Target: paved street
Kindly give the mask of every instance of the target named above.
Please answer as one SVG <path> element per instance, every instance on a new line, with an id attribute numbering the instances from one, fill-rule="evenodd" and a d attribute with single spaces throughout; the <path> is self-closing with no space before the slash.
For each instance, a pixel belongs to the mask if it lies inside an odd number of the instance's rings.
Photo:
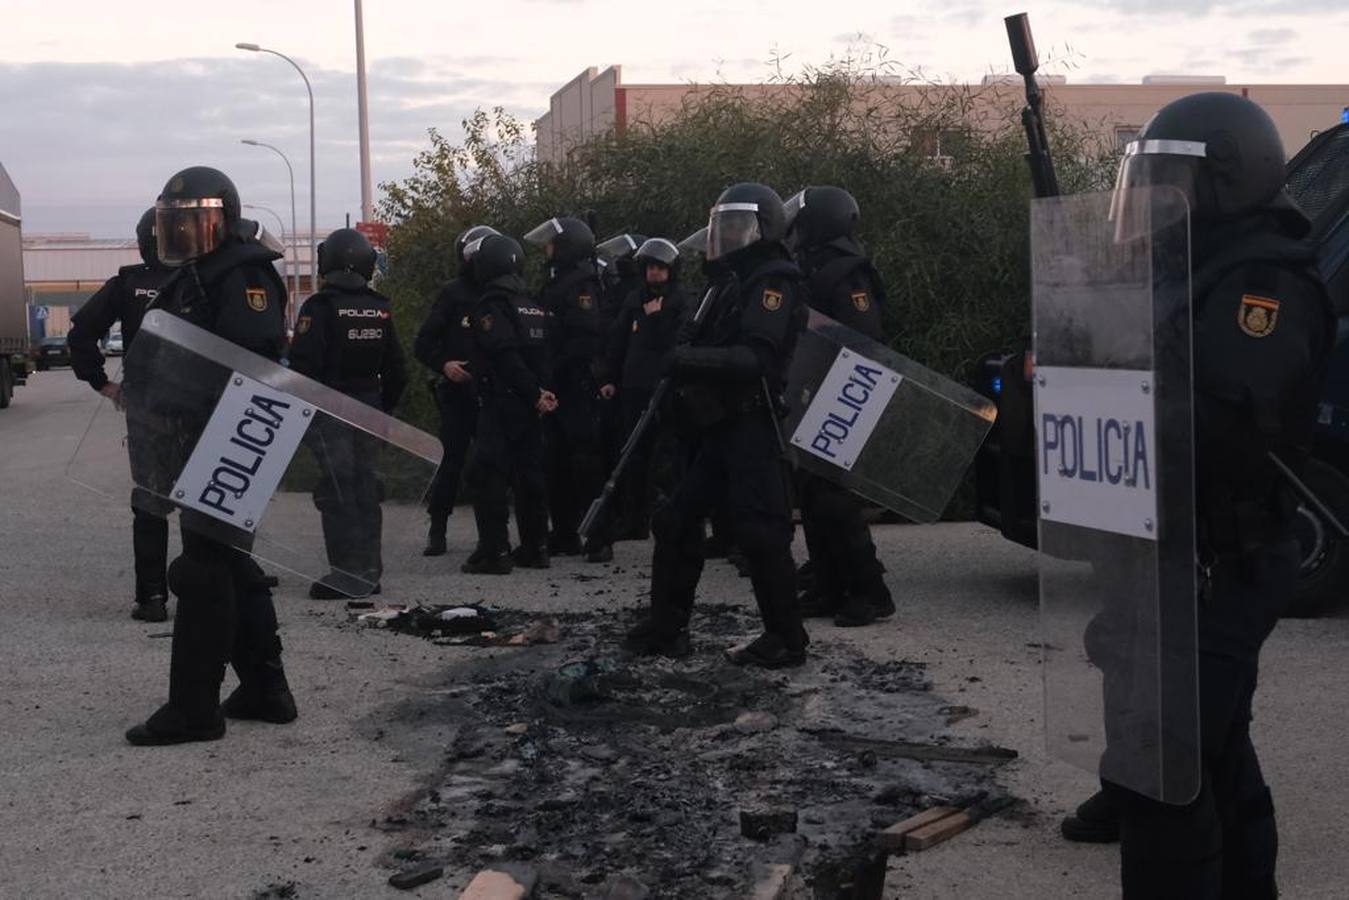
<path id="1" fill-rule="evenodd" d="M 342 605 L 307 600 L 304 580 L 284 574 L 278 598 L 288 668 L 302 716 L 290 727 L 232 723 L 225 741 L 158 749 L 130 748 L 121 735 L 165 699 L 170 626 L 133 623 L 129 515 L 124 502 L 108 500 L 68 481 L 63 473 L 98 398 L 66 370 L 36 374 L 0 416 L 0 478 L 5 506 L 0 541 L 0 721 L 0 897 L 254 896 L 287 885 L 295 897 L 407 896 L 386 886 L 389 851 L 409 839 L 379 827 L 429 784 L 459 723 L 434 717 L 393 726 L 392 710 L 455 691 L 445 671 L 475 654 L 531 652 L 458 648 L 350 625 Z M 898 897 L 1116 897 L 1116 848 L 1067 846 L 1057 835 L 1057 819 L 1094 788 L 1090 776 L 1044 758 L 1033 555 L 972 524 L 927 527 L 885 526 L 876 533 L 901 612 L 891 623 L 854 632 L 813 623 L 816 640 L 850 645 L 871 658 L 926 663 L 935 694 L 978 713 L 952 727 L 956 736 L 1018 749 L 1022 758 L 1001 770 L 1002 783 L 1027 802 L 1024 814 L 994 819 L 932 850 L 892 861 L 886 895 Z M 1349 880 L 1349 785 L 1342 762 L 1349 720 L 1349 618 L 1284 622 L 1267 646 L 1254 733 L 1281 817 L 1281 887 L 1289 898 L 1344 897 Z M 452 519 L 450 556 L 385 575 L 387 602 L 480 602 L 546 613 L 566 611 L 616 615 L 638 602 L 650 548 L 622 543 L 613 568 L 560 559 L 549 572 L 523 571 L 507 579 L 467 578 L 456 571 L 473 540 L 470 516 Z M 724 562 L 709 565 L 701 597 L 753 606 L 747 587 Z M 413 891 L 416 897 L 452 897 L 465 872 Z M 570 573 L 608 574 L 603 594 Z"/>

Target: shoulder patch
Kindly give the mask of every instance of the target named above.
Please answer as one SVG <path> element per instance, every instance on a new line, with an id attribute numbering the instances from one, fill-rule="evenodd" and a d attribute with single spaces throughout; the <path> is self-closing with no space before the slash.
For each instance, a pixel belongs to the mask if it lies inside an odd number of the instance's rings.
<path id="1" fill-rule="evenodd" d="M 479 320 L 480 327 L 483 332 L 489 332 L 493 329 L 494 323 L 493 317 L 489 312 L 481 316 Z"/>
<path id="2" fill-rule="evenodd" d="M 1271 334 L 1277 325 L 1280 301 L 1269 298 L 1247 294 L 1242 297 L 1237 313 L 1238 325 L 1245 334 L 1254 338 L 1262 338 Z"/>
<path id="3" fill-rule="evenodd" d="M 311 316 L 305 315 L 307 316 L 300 316 L 297 322 L 295 330 L 297 334 L 305 334 L 310 328 L 312 320 Z"/>
<path id="4" fill-rule="evenodd" d="M 583 310 L 589 310 L 593 308 L 594 304 L 592 295 L 588 294 L 580 294 L 577 299 L 579 307 Z"/>
<path id="5" fill-rule="evenodd" d="M 250 287 L 246 289 L 246 297 L 249 308 L 256 312 L 264 312 L 268 307 L 268 300 L 266 288 L 259 288 Z"/>
<path id="6" fill-rule="evenodd" d="M 851 301 L 856 310 L 860 312 L 867 312 L 870 308 L 870 298 L 868 292 L 864 291 L 858 291 L 851 294 Z"/>
<path id="7" fill-rule="evenodd" d="M 764 309 L 770 312 L 776 312 L 781 308 L 783 300 L 783 293 L 772 289 L 764 289 L 762 297 L 762 305 Z"/>

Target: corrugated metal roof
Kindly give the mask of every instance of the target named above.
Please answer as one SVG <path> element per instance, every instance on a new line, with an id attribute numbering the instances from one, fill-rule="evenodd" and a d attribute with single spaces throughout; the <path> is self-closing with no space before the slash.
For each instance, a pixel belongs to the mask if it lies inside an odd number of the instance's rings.
<path id="1" fill-rule="evenodd" d="M 80 239 L 70 236 L 38 236 L 24 239 L 23 258 L 25 282 L 30 284 L 52 282 L 94 281 L 101 282 L 111 277 L 123 266 L 141 263 L 136 241 L 117 239 Z M 300 271 L 302 276 L 308 273 L 308 248 L 302 243 L 299 248 Z M 289 268 L 285 260 L 278 260 L 275 267 L 284 275 L 288 275 Z"/>

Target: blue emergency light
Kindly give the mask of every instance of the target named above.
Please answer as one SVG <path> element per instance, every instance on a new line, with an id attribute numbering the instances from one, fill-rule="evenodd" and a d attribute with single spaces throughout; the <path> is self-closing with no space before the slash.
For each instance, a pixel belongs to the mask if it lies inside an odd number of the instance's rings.
<path id="1" fill-rule="evenodd" d="M 1342 111 L 1341 120 L 1343 124 L 1349 124 L 1349 107 L 1345 107 Z"/>

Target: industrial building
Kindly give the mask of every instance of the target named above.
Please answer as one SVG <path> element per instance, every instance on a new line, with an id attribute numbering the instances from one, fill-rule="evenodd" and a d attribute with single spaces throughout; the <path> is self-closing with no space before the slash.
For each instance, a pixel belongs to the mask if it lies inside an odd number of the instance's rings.
<path id="1" fill-rule="evenodd" d="M 1199 91 L 1213 90 L 1239 93 L 1261 104 L 1274 117 L 1290 157 L 1316 134 L 1339 123 L 1349 107 L 1349 85 L 1283 84 L 1228 84 L 1223 77 L 1151 76 L 1136 84 L 1073 84 L 1065 76 L 1048 76 L 1041 79 L 1049 115 L 1066 116 L 1099 133 L 1104 141 L 1118 144 L 1131 140 L 1153 112 L 1174 99 Z M 657 125 L 677 113 L 685 103 L 713 90 L 737 92 L 748 98 L 778 96 L 801 90 L 792 84 L 624 84 L 621 65 L 602 69 L 588 68 L 552 94 L 548 112 L 535 121 L 538 158 L 555 163 L 564 158 L 568 147 L 611 130 L 619 132 L 637 122 Z M 878 88 L 893 93 L 896 104 L 918 105 L 926 95 L 957 91 L 968 92 L 987 115 L 978 117 L 990 123 L 1008 122 L 1025 101 L 1019 76 L 988 76 L 978 85 L 936 85 L 879 79 Z M 921 141 L 928 155 L 941 156 L 940 140 Z"/>

